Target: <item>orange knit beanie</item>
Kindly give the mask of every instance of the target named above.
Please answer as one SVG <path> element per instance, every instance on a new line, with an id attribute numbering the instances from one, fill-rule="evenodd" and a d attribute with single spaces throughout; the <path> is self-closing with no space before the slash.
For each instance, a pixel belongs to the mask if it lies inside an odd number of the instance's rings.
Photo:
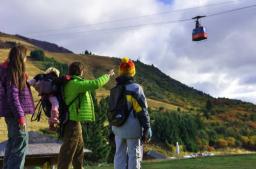
<path id="1" fill-rule="evenodd" d="M 127 57 L 123 57 L 125 58 L 121 59 L 121 63 L 119 67 L 119 73 L 120 75 L 124 75 L 132 77 L 135 76 L 136 72 L 135 67 L 135 65 L 133 61 Z"/>

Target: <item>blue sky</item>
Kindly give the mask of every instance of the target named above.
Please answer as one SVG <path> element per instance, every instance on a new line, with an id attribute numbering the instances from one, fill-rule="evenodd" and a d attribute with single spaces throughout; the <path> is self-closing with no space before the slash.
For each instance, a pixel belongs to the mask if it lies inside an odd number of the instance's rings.
<path id="1" fill-rule="evenodd" d="M 0 31 L 8 33 L 20 34 L 37 39 L 52 42 L 65 47 L 77 53 L 87 50 L 100 55 L 119 57 L 128 56 L 134 60 L 139 59 L 148 64 L 153 64 L 159 68 L 165 73 L 177 80 L 188 85 L 217 97 L 224 97 L 240 99 L 256 103 L 256 75 L 255 71 L 256 63 L 256 50 L 255 45 L 256 29 L 256 9 L 252 8 L 237 12 L 211 17 L 207 17 L 202 20 L 202 24 L 206 27 L 209 34 L 208 40 L 196 43 L 191 41 L 191 32 L 195 25 L 194 21 L 171 23 L 173 24 L 150 24 L 148 23 L 167 22 L 191 18 L 197 15 L 207 15 L 255 4 L 255 0 L 175 0 L 171 1 L 165 0 L 75 0 L 28 0 L 24 1 L 16 0 L 1 0 L 0 13 Z M 132 27 L 135 25 L 143 25 L 145 26 Z M 175 9 L 185 9 L 174 12 Z M 225 4 L 222 2 L 229 2 Z"/>
<path id="2" fill-rule="evenodd" d="M 172 4 L 170 3 L 174 0 L 158 0 L 165 3 L 166 4 Z"/>

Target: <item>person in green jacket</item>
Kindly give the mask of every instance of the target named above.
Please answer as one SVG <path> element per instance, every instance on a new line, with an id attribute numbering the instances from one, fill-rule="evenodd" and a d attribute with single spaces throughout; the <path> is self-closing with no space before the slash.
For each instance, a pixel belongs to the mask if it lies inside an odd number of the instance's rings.
<path id="1" fill-rule="evenodd" d="M 69 67 L 69 74 L 72 78 L 64 87 L 64 100 L 67 105 L 79 95 L 78 99 L 73 102 L 69 108 L 69 120 L 66 125 L 64 129 L 63 143 L 60 150 L 58 161 L 58 169 L 66 169 L 70 168 L 71 163 L 74 169 L 83 169 L 83 161 L 84 155 L 83 150 L 84 142 L 83 142 L 81 122 L 95 121 L 94 107 L 92 98 L 90 92 L 103 86 L 109 81 L 110 77 L 114 75 L 114 71 L 110 70 L 107 74 L 103 75 L 98 78 L 94 80 L 87 80 L 82 78 L 84 71 L 84 65 L 79 62 L 73 62 Z"/>

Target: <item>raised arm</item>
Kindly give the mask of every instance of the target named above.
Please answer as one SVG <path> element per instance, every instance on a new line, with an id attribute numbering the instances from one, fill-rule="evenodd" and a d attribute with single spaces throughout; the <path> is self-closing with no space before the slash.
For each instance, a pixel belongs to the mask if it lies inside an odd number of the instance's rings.
<path id="1" fill-rule="evenodd" d="M 94 80 L 84 80 L 78 81 L 78 87 L 81 93 L 83 92 L 97 89 L 103 86 L 109 81 L 110 77 L 109 75 L 105 74 Z"/>
<path id="2" fill-rule="evenodd" d="M 79 89 L 81 93 L 85 91 L 88 91 L 97 89 L 103 86 L 107 83 L 109 82 L 111 76 L 114 76 L 115 74 L 113 69 L 112 69 L 106 74 L 105 74 L 94 80 L 82 80 L 78 82 Z"/>

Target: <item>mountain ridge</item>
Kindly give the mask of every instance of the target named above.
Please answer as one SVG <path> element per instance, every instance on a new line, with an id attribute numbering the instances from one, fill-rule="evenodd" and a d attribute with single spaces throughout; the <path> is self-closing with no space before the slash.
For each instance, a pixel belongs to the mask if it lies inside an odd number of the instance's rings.
<path id="1" fill-rule="evenodd" d="M 24 41 L 30 44 L 35 47 L 52 52 L 67 53 L 73 53 L 72 51 L 60 46 L 56 44 L 45 41 L 33 39 L 34 38 L 30 38 L 20 35 L 16 34 L 16 35 L 7 34 L 7 33 L 0 32 L 0 35 L 1 37 L 12 38 L 16 40 L 19 40 Z M 10 44 L 11 41 L 4 41 L 8 44 L 5 46 L 10 47 L 14 44 Z M 3 48 L 4 43 L 2 40 L 1 45 Z M 14 42 L 19 43 L 19 42 L 16 41 Z"/>

